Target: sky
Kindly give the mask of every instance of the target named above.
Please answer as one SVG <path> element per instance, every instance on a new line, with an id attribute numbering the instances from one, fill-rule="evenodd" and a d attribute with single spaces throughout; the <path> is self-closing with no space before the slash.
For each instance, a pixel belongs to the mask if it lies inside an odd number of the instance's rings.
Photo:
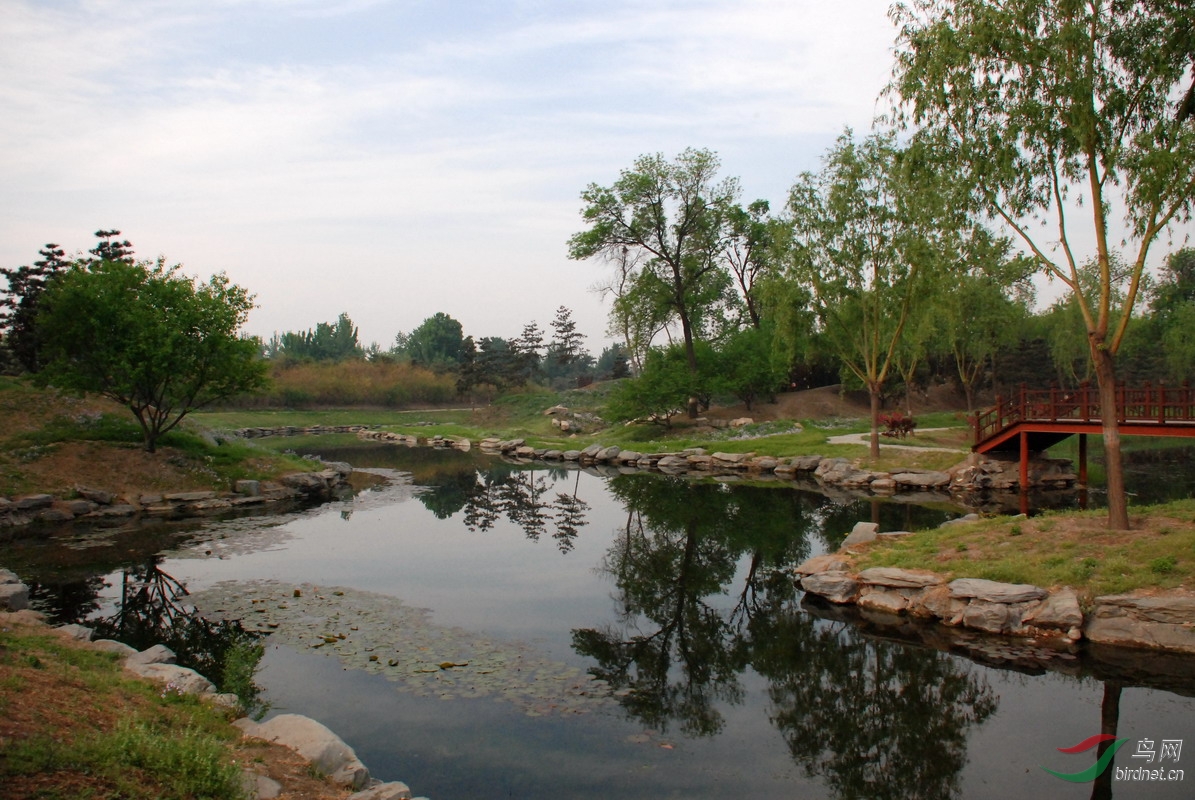
<path id="1" fill-rule="evenodd" d="M 547 331 L 559 305 L 567 306 L 595 356 L 604 346 L 608 306 L 592 287 L 610 275 L 607 264 L 569 260 L 566 241 L 583 228 L 580 194 L 590 182 L 608 186 L 643 153 L 673 157 L 689 146 L 717 152 L 724 176 L 740 177 L 745 202 L 764 197 L 779 210 L 799 172 L 814 169 L 845 125 L 866 132 L 889 74 L 894 33 L 884 0 L 599 0 L 82 0 L 0 0 L 0 265 L 30 264 L 43 244 L 54 241 L 73 254 L 94 246 L 97 229 L 120 229 L 141 259 L 162 256 L 202 279 L 220 271 L 257 295 L 247 331 L 267 338 L 275 331 L 306 330 L 346 312 L 359 327 L 361 342 L 388 345 L 439 310 L 461 321 L 466 335 L 515 337 L 531 320 Z"/>
<path id="2" fill-rule="evenodd" d="M 275 332 L 306 330 L 346 312 L 359 328 L 361 341 L 386 347 L 438 311 L 460 320 L 466 335 L 514 337 L 532 320 L 547 332 L 558 307 L 567 306 L 595 356 L 605 347 L 608 304 L 593 287 L 611 276 L 608 264 L 568 259 L 567 240 L 583 229 L 581 193 L 590 183 L 608 186 L 641 155 L 704 148 L 719 154 L 723 176 L 739 177 L 745 203 L 762 197 L 780 211 L 798 174 L 820 168 L 821 158 L 848 125 L 862 136 L 889 104 L 879 96 L 890 76 L 895 31 L 886 0 L 108 0 L 0 0 L 0 266 L 30 264 L 48 241 L 79 254 L 94 246 L 96 229 L 119 229 L 140 258 L 163 258 L 202 279 L 221 271 L 257 296 L 247 331 L 267 339 Z"/>

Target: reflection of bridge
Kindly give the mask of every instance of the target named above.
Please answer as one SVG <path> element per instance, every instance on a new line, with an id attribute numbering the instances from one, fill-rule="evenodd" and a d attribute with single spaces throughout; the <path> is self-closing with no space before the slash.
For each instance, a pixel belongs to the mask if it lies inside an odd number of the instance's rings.
<path id="1" fill-rule="evenodd" d="M 999 396 L 994 407 L 972 418 L 975 440 L 972 450 L 977 453 L 1019 451 L 1022 489 L 1028 486 L 1028 460 L 1030 452 L 1039 452 L 1072 435 L 1079 435 L 1079 480 L 1085 484 L 1087 480 L 1087 433 L 1102 433 L 1098 389 L 1085 383 L 1076 389 L 1029 390 L 1023 384 L 1016 396 L 1007 399 Z M 1134 388 L 1118 386 L 1116 400 L 1120 434 L 1127 435 L 1195 437 L 1195 394 L 1186 383 L 1177 387 L 1146 385 Z"/>

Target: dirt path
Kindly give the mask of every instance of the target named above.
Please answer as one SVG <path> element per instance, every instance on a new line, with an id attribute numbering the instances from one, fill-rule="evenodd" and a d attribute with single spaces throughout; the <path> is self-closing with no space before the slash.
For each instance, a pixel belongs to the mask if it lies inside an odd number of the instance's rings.
<path id="1" fill-rule="evenodd" d="M 899 444 L 881 437 L 880 450 L 886 450 L 893 449 L 914 452 L 949 452 L 964 453 L 969 452 L 962 449 L 942 447 Z M 869 445 L 870 433 L 862 433 L 846 434 L 828 437 L 827 444 L 857 444 L 865 446 Z M 948 428 L 925 428 L 918 432 L 924 433 L 952 430 Z"/>

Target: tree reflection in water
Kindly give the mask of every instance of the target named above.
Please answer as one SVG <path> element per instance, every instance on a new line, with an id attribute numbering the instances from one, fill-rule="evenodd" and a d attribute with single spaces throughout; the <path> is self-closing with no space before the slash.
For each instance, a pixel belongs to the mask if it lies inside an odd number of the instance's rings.
<path id="1" fill-rule="evenodd" d="M 260 700 L 260 688 L 253 681 L 253 674 L 265 650 L 258 641 L 262 634 L 245 630 L 239 621 L 210 621 L 200 616 L 182 600 L 188 594 L 185 586 L 160 568 L 162 557 L 154 556 L 142 565 L 122 570 L 121 599 L 114 613 L 107 617 L 89 620 L 87 624 L 95 630 L 96 637 L 115 639 L 140 650 L 162 643 L 176 653 L 178 664 L 193 669 L 215 683 L 220 690 L 237 693 L 248 714 L 264 713 L 265 707 Z"/>
<path id="2" fill-rule="evenodd" d="M 879 798 L 947 798 L 959 796 L 959 776 L 967 760 L 967 739 L 970 728 L 988 719 L 997 708 L 997 695 L 970 664 L 942 652 L 860 637 L 849 623 L 830 623 L 793 610 L 762 621 L 754 633 L 755 649 L 752 666 L 770 682 L 771 719 L 783 736 L 793 756 L 809 776 L 821 776 L 837 796 Z"/>
<path id="3" fill-rule="evenodd" d="M 548 479 L 554 482 L 568 474 L 564 469 L 537 470 L 510 465 L 482 471 L 467 469 L 438 478 L 429 490 L 418 495 L 420 501 L 440 519 L 447 519 L 463 509 L 463 523 L 472 532 L 490 530 L 502 517 L 522 528 L 529 540 L 538 541 L 548 530 L 561 553 L 568 553 L 574 548 L 579 529 L 586 524 L 585 515 L 590 506 L 576 495 L 579 483 L 574 485 L 572 493 L 552 492 Z"/>
<path id="4" fill-rule="evenodd" d="M 694 482 L 685 479 L 629 476 L 610 480 L 610 491 L 627 505 L 627 521 L 606 556 L 604 568 L 618 586 L 618 621 L 614 626 L 573 630 L 573 649 L 597 661 L 593 673 L 611 683 L 629 714 L 662 731 L 674 723 L 691 736 L 718 734 L 724 724 L 718 703 L 738 704 L 744 698 L 740 676 L 749 666 L 770 682 L 771 719 L 808 775 L 821 777 L 842 797 L 950 797 L 958 794 L 958 776 L 965 763 L 968 730 L 988 718 L 996 709 L 996 695 L 968 664 L 939 652 L 861 638 L 849 626 L 816 620 L 798 610 L 791 568 L 809 555 L 811 535 L 818 535 L 828 514 L 825 498 L 798 492 Z"/>

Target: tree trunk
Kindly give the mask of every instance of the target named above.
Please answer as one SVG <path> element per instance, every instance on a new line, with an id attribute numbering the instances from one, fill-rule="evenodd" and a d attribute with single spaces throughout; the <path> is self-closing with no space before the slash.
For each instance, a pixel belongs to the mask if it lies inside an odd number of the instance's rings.
<path id="1" fill-rule="evenodd" d="M 1097 380 L 1106 466 L 1108 517 L 1108 527 L 1112 530 L 1129 530 L 1129 521 L 1121 455 L 1115 372 L 1113 356 L 1104 349 L 1092 346 L 1092 354 Z"/>
<path id="2" fill-rule="evenodd" d="M 879 445 L 879 431 L 880 387 L 875 384 L 869 384 L 870 405 L 871 411 L 870 456 L 873 460 L 878 459 L 880 454 Z"/>

